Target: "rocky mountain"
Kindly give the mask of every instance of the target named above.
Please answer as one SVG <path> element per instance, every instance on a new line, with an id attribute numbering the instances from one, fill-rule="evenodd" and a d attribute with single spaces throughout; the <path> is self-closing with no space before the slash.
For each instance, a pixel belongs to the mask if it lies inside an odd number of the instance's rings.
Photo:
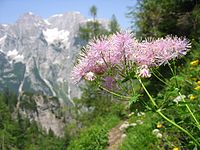
<path id="1" fill-rule="evenodd" d="M 26 93 L 22 93 L 19 102 L 18 100 L 17 108 L 20 115 L 24 118 L 28 118 L 31 122 L 33 120 L 37 122 L 38 126 L 39 126 L 45 131 L 48 133 L 51 129 L 56 136 L 63 136 L 64 132 L 63 133 L 63 129 L 66 123 L 69 123 L 72 119 L 70 114 L 69 113 L 67 117 L 65 117 L 66 113 L 66 111 L 64 112 L 60 103 L 57 97 L 48 97 L 40 94 Z M 15 115 L 18 114 L 18 113 L 15 113 Z"/>
<path id="2" fill-rule="evenodd" d="M 0 25 L 0 91 L 8 87 L 12 91 L 20 95 L 23 91 L 28 92 L 40 93 L 44 95 L 58 97 L 61 103 L 66 103 L 69 105 L 73 105 L 72 97 L 80 97 L 80 90 L 70 82 L 70 75 L 76 55 L 79 51 L 80 47 L 83 43 L 77 36 L 80 25 L 85 23 L 88 20 L 78 12 L 70 12 L 68 13 L 60 14 L 52 16 L 47 19 L 44 19 L 31 13 L 27 13 L 21 16 L 14 24 L 8 25 L 4 24 Z"/>
<path id="3" fill-rule="evenodd" d="M 15 117 L 18 113 L 24 117 L 36 121 L 46 132 L 53 131 L 56 136 L 63 136 L 63 127 L 74 119 L 73 114 L 70 109 L 74 104 L 72 97 L 80 97 L 81 94 L 80 89 L 71 82 L 70 76 L 77 53 L 79 53 L 81 47 L 84 43 L 78 36 L 79 27 L 92 20 L 87 19 L 78 12 L 71 12 L 52 16 L 47 19 L 42 18 L 30 12 L 23 15 L 13 24 L 8 25 L 4 24 L 0 24 L 0 91 L 6 89 L 17 94 L 18 98 L 16 109 L 13 116 Z M 99 22 L 106 28 L 109 22 L 101 19 Z"/>

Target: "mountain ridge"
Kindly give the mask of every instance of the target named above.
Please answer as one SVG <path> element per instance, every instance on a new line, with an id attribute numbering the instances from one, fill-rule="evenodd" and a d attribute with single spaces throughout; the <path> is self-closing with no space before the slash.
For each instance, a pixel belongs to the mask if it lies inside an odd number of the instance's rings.
<path id="1" fill-rule="evenodd" d="M 28 12 L 20 16 L 18 20 L 14 24 L 6 25 L 4 24 L 0 25 L 0 61 L 2 62 L 0 74 L 0 91 L 8 87 L 13 92 L 19 94 L 23 91 L 40 93 L 49 96 L 57 96 L 61 101 L 70 105 L 73 104 L 72 97 L 78 97 L 82 94 L 78 88 L 70 82 L 70 73 L 77 53 L 82 45 L 82 41 L 78 38 L 78 31 L 80 26 L 87 22 L 87 19 L 78 12 L 69 12 L 57 15 L 50 16 L 49 18 L 45 19 L 30 12 Z"/>

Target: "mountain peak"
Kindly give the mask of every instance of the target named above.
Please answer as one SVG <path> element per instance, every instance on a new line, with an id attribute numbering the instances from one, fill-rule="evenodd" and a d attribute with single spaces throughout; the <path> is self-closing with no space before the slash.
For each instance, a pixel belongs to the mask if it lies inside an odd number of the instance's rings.
<path id="1" fill-rule="evenodd" d="M 17 23 L 22 23 L 25 24 L 23 23 L 28 24 L 32 24 L 34 22 L 38 22 L 44 19 L 42 19 L 42 18 L 36 15 L 31 12 L 26 12 L 28 13 L 25 13 L 19 17 L 19 20 L 18 18 Z"/>
<path id="2" fill-rule="evenodd" d="M 42 17 L 36 15 L 31 12 L 28 12 L 22 15 L 21 15 L 17 22 L 12 25 L 8 26 L 8 29 L 4 30 L 3 26 L 0 25 L 0 41 L 0 52 L 6 54 L 1 56 L 5 58 L 4 66 L 0 65 L 0 70 L 5 70 L 0 76 L 0 90 L 9 85 L 13 92 L 19 94 L 23 91 L 41 93 L 48 96 L 58 96 L 60 101 L 64 101 L 68 104 L 72 106 L 73 102 L 71 98 L 75 97 L 80 96 L 80 92 L 78 88 L 71 84 L 70 80 L 70 74 L 73 64 L 75 56 L 79 51 L 80 44 L 83 42 L 76 38 L 79 29 L 79 25 L 85 18 L 80 13 L 74 12 L 53 15 L 47 19 L 43 19 Z M 20 73 L 16 73 L 20 69 Z M 57 82 L 58 78 L 60 80 Z"/>
<path id="3" fill-rule="evenodd" d="M 33 15 L 33 12 L 28 12 L 29 15 Z"/>
<path id="4" fill-rule="evenodd" d="M 62 17 L 64 15 L 62 14 L 56 14 L 52 16 L 50 17 Z"/>
<path id="5" fill-rule="evenodd" d="M 71 11 L 73 12 L 65 12 L 60 14 L 56 14 L 49 17 L 48 19 L 60 18 L 64 18 L 62 17 L 67 18 L 65 17 L 69 18 L 73 16 L 82 16 L 80 12 L 76 11 Z"/>
<path id="6" fill-rule="evenodd" d="M 70 76 L 71 72 L 76 56 L 84 42 L 76 36 L 79 34 L 79 29 L 80 25 L 84 24 L 87 19 L 79 12 L 68 12 L 54 15 L 46 19 L 36 15 L 31 12 L 27 12 L 20 17 L 15 24 L 11 25 L 6 28 L 0 25 L 0 46 L 1 52 L 5 54 L 4 66 L 0 65 L 0 73 L 3 72 L 0 76 L 0 90 L 9 85 L 13 92 L 19 94 L 23 91 L 41 93 L 48 96 L 56 96 L 60 98 L 58 99 L 70 105 L 74 105 L 72 98 L 81 96 L 80 89 L 71 83 Z"/>
<path id="7" fill-rule="evenodd" d="M 19 17 L 21 18 L 28 17 L 36 17 L 36 15 L 32 12 L 27 12 L 23 14 Z"/>

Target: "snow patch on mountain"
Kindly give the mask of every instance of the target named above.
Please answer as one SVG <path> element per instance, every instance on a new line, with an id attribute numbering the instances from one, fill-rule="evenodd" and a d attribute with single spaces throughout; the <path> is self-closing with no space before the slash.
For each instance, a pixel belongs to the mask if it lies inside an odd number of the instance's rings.
<path id="1" fill-rule="evenodd" d="M 56 14 L 52 16 L 50 17 L 62 17 L 64 15 L 62 14 Z"/>
<path id="2" fill-rule="evenodd" d="M 76 14 L 82 14 L 78 11 L 73 12 Z"/>
<path id="3" fill-rule="evenodd" d="M 44 21 L 47 25 L 51 25 L 51 23 L 47 20 L 49 19 L 44 19 Z"/>
<path id="4" fill-rule="evenodd" d="M 43 30 L 43 32 L 44 36 L 47 42 L 50 44 L 54 43 L 55 41 L 59 41 L 63 42 L 66 46 L 69 46 L 69 42 L 68 41 L 70 32 L 66 30 L 58 30 L 58 28 L 51 28 L 53 29 L 49 29 Z"/>
<path id="5" fill-rule="evenodd" d="M 64 79 L 60 77 L 59 78 L 58 77 L 56 81 L 62 83 L 64 82 Z"/>
<path id="6" fill-rule="evenodd" d="M 3 27 L 7 27 L 9 25 L 5 24 L 2 24 Z"/>
<path id="7" fill-rule="evenodd" d="M 40 77 L 41 77 L 41 78 L 50 89 L 54 97 L 55 95 L 56 97 L 56 93 L 53 88 L 51 84 L 41 73 L 42 72 L 38 72 Z M 36 64 L 36 67 L 39 68 L 38 66 L 40 65 Z"/>
<path id="8" fill-rule="evenodd" d="M 27 13 L 23 15 L 13 24 L 9 25 L 6 27 L 0 25 L 0 56 L 2 60 L 0 66 L 3 73 L 0 77 L 0 89 L 2 89 L 8 85 L 10 89 L 18 94 L 23 93 L 23 91 L 32 92 L 40 92 L 48 96 L 55 96 L 59 98 L 60 102 L 70 105 L 74 104 L 72 100 L 75 97 L 80 97 L 81 92 L 78 86 L 73 85 L 70 79 L 70 76 L 76 56 L 79 52 L 81 47 L 84 43 L 78 36 L 80 26 L 84 25 L 86 18 L 79 13 L 81 12 L 67 12 L 63 14 L 58 14 L 45 19 L 41 18 L 41 17 L 31 13 Z M 5 79 L 9 73 L 14 75 L 14 77 Z"/>
<path id="9" fill-rule="evenodd" d="M 47 84 L 51 91 L 54 97 L 55 95 L 56 97 L 56 94 L 52 86 L 48 80 L 41 76 L 41 77 L 46 84 Z"/>
<path id="10" fill-rule="evenodd" d="M 22 80 L 22 82 L 20 84 L 18 92 L 21 93 L 22 93 L 22 89 L 24 82 L 24 80 Z"/>
<path id="11" fill-rule="evenodd" d="M 7 53 L 7 57 L 10 59 L 15 61 L 16 62 L 23 62 L 24 58 L 24 56 L 17 53 L 19 52 L 15 49 L 11 51 L 8 51 Z"/>
<path id="12" fill-rule="evenodd" d="M 13 58 L 18 55 L 18 51 L 15 49 L 11 51 L 9 51 L 7 52 L 7 56 L 11 58 Z"/>
<path id="13" fill-rule="evenodd" d="M 28 12 L 29 15 L 33 15 L 33 12 Z"/>
<path id="14" fill-rule="evenodd" d="M 6 38 L 7 36 L 8 35 L 4 35 L 4 36 L 0 38 L 0 44 L 2 44 Z"/>

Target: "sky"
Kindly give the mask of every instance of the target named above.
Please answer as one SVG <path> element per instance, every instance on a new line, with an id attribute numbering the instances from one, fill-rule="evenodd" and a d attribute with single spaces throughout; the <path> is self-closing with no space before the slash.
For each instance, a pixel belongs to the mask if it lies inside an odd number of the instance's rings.
<path id="1" fill-rule="evenodd" d="M 135 6 L 136 2 L 136 0 L 0 0 L 0 24 L 11 24 L 15 22 L 21 15 L 27 12 L 33 12 L 33 14 L 40 16 L 46 19 L 47 18 L 53 15 L 68 12 L 77 11 L 81 13 L 84 17 L 91 18 L 89 11 L 90 7 L 94 4 L 97 8 L 97 17 L 100 18 L 110 19 L 113 13 L 116 17 L 118 21 L 118 22 L 123 29 L 126 29 L 130 27 L 130 19 L 126 18 L 125 15 L 128 11 L 127 7 L 130 6 Z"/>

